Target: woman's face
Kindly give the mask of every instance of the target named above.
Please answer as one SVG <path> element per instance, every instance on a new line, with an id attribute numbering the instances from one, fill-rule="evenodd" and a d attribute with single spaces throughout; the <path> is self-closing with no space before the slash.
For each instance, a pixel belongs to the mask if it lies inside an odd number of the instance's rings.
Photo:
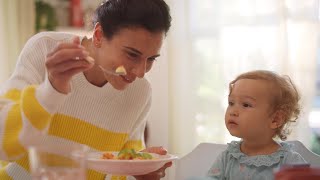
<path id="1" fill-rule="evenodd" d="M 97 63 L 106 69 L 115 71 L 119 66 L 123 66 L 126 70 L 127 74 L 126 75 L 116 76 L 108 74 L 102 72 L 106 80 L 116 89 L 120 90 L 124 89 L 137 78 L 143 78 L 145 74 L 151 69 L 154 62 L 159 55 L 160 51 L 165 34 L 161 32 L 152 33 L 142 28 L 124 28 L 118 32 L 110 39 L 108 39 L 103 36 L 100 42 L 100 46 L 97 50 L 95 56 L 96 63 Z"/>

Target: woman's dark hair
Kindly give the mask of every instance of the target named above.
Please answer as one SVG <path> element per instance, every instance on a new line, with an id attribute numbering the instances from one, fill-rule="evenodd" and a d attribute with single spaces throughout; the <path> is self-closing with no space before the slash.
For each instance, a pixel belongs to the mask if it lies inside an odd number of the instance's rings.
<path id="1" fill-rule="evenodd" d="M 151 32 L 163 32 L 167 33 L 171 25 L 171 20 L 170 11 L 168 5 L 162 0 L 108 0 L 101 4 L 96 10 L 93 18 L 93 22 L 94 26 L 98 21 L 101 25 L 106 38 L 111 39 L 113 35 L 123 28 L 141 27 Z"/>

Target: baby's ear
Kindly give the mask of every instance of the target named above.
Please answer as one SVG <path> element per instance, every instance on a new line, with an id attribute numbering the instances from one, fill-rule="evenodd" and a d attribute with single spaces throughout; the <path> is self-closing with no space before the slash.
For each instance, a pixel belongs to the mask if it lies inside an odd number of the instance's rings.
<path id="1" fill-rule="evenodd" d="M 285 122 L 284 116 L 284 112 L 281 110 L 277 110 L 273 115 L 270 127 L 272 128 L 270 129 L 276 129 L 282 126 Z"/>

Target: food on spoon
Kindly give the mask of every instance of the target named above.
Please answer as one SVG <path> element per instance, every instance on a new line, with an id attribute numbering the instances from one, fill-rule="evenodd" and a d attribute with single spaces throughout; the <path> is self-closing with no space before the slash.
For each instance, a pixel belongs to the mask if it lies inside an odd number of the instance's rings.
<path id="1" fill-rule="evenodd" d="M 92 64 L 94 64 L 95 61 L 92 57 L 88 56 L 84 59 L 87 61 Z"/>
<path id="2" fill-rule="evenodd" d="M 120 151 L 117 156 L 109 152 L 106 152 L 102 154 L 102 159 L 110 159 L 127 160 L 141 160 L 154 159 L 152 155 L 148 153 L 144 152 L 137 152 L 133 149 L 124 149 Z"/>
<path id="3" fill-rule="evenodd" d="M 122 64 L 121 66 L 117 67 L 118 68 L 114 71 L 118 74 L 125 75 L 127 74 L 126 70 Z"/>

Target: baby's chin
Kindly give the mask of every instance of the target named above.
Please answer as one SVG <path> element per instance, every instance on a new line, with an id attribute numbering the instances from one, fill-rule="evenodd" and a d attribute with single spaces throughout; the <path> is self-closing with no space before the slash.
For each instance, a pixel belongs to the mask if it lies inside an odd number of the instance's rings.
<path id="1" fill-rule="evenodd" d="M 232 137 L 242 138 L 242 137 L 239 133 L 233 132 L 229 130 L 230 135 L 234 136 Z"/>

